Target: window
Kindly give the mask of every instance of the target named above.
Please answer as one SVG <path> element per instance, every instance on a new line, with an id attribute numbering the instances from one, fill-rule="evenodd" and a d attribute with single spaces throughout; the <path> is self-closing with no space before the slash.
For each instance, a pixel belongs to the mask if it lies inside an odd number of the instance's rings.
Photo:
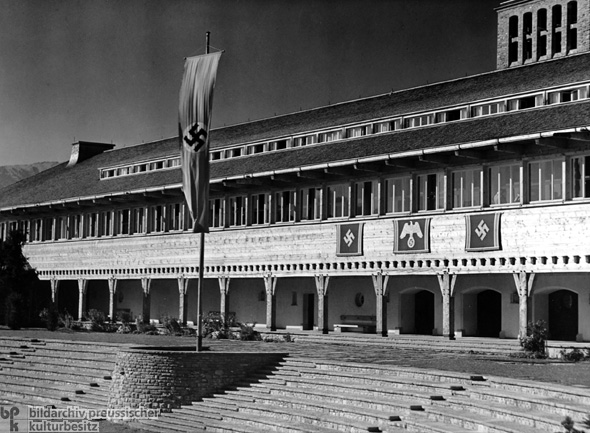
<path id="1" fill-rule="evenodd" d="M 459 120 L 464 117 L 464 109 L 455 109 L 447 111 L 436 113 L 435 118 L 435 123 L 442 123 L 455 121 Z"/>
<path id="2" fill-rule="evenodd" d="M 82 236 L 82 225 L 81 227 L 82 220 L 82 216 L 78 214 L 70 216 L 70 238 L 81 238 Z"/>
<path id="3" fill-rule="evenodd" d="M 90 237 L 98 237 L 99 235 L 99 217 L 98 213 L 92 213 L 87 215 L 86 220 L 87 218 L 87 236 Z"/>
<path id="4" fill-rule="evenodd" d="M 290 191 L 284 191 L 275 193 L 275 222 L 290 222 L 295 221 L 295 191 L 294 190 Z"/>
<path id="5" fill-rule="evenodd" d="M 530 202 L 550 200 L 557 200 L 562 198 L 563 178 L 562 160 L 546 160 L 548 161 L 531 162 L 529 166 L 529 191 Z"/>
<path id="6" fill-rule="evenodd" d="M 411 209 L 411 185 L 409 176 L 394 178 L 385 180 L 386 196 L 385 194 L 386 206 L 386 213 L 392 213 L 409 212 Z"/>
<path id="7" fill-rule="evenodd" d="M 334 131 L 322 133 L 319 134 L 319 140 L 318 140 L 320 143 L 325 142 L 329 142 L 339 140 L 341 139 L 341 132 L 339 129 L 338 131 Z"/>
<path id="8" fill-rule="evenodd" d="M 586 198 L 590 197 L 590 156 L 582 156 L 578 157 L 572 158 L 571 163 L 572 191 L 572 198 Z"/>
<path id="9" fill-rule="evenodd" d="M 471 116 L 474 117 L 485 116 L 500 113 L 505 111 L 505 102 L 495 102 L 493 103 L 489 103 L 480 105 L 476 105 L 471 107 Z"/>
<path id="10" fill-rule="evenodd" d="M 537 55 L 539 58 L 543 57 L 547 55 L 547 9 L 539 9 L 537 13 Z"/>
<path id="11" fill-rule="evenodd" d="M 132 219 L 133 233 L 145 233 L 145 231 L 144 216 L 145 212 L 144 208 L 136 208 L 132 210 Z"/>
<path id="12" fill-rule="evenodd" d="M 332 185 L 328 187 L 328 218 L 349 217 L 349 212 L 350 190 L 349 184 L 340 184 L 336 185 Z"/>
<path id="13" fill-rule="evenodd" d="M 511 64 L 518 61 L 518 16 L 511 16 L 509 19 L 509 32 L 508 55 L 508 60 L 509 64 Z"/>
<path id="14" fill-rule="evenodd" d="M 392 131 L 399 129 L 399 126 L 397 125 L 398 121 L 386 121 L 384 122 L 375 123 L 374 126 L 374 132 L 376 133 L 380 133 Z"/>
<path id="15" fill-rule="evenodd" d="M 229 197 L 229 223 L 230 227 L 240 226 L 244 226 L 246 223 L 246 201 L 245 197 L 241 196 L 234 197 Z"/>
<path id="16" fill-rule="evenodd" d="M 280 140 L 269 143 L 271 152 L 272 151 L 286 149 L 288 146 L 288 140 L 284 139 L 282 140 Z"/>
<path id="17" fill-rule="evenodd" d="M 571 1 L 567 3 L 567 45 L 568 52 L 572 51 L 577 49 L 577 1 Z"/>
<path id="18" fill-rule="evenodd" d="M 428 125 L 433 123 L 433 116 L 434 115 L 431 114 L 427 115 L 422 115 L 418 116 L 408 117 L 404 119 L 404 127 L 407 128 L 418 127 Z"/>
<path id="19" fill-rule="evenodd" d="M 520 110 L 532 108 L 543 105 L 543 95 L 531 95 L 529 96 L 525 96 L 508 100 L 508 111 Z"/>
<path id="20" fill-rule="evenodd" d="M 210 158 L 212 161 L 217 160 L 223 159 L 222 158 L 222 152 L 220 151 L 210 152 Z"/>
<path id="21" fill-rule="evenodd" d="M 270 194 L 260 193 L 262 194 L 256 194 L 251 197 L 252 223 L 253 225 L 266 224 L 270 223 L 270 213 L 269 209 L 270 201 Z"/>
<path id="22" fill-rule="evenodd" d="M 219 228 L 224 226 L 224 205 L 225 201 L 221 198 L 217 198 L 215 199 L 211 199 L 210 202 L 209 225 L 213 228 Z"/>
<path id="23" fill-rule="evenodd" d="M 521 183 L 520 166 L 519 164 L 512 164 L 510 165 L 506 165 L 491 167 L 489 170 L 490 182 L 489 187 L 490 191 L 490 201 L 492 205 L 497 204 L 503 204 L 516 203 L 520 202 L 520 187 Z"/>
<path id="24" fill-rule="evenodd" d="M 444 173 L 437 173 L 433 174 L 417 175 L 417 188 L 418 210 L 431 210 L 444 209 L 445 196 Z"/>
<path id="25" fill-rule="evenodd" d="M 166 219 L 165 217 L 166 227 L 166 231 L 182 230 L 182 207 L 180 203 L 171 204 L 167 205 L 165 209 L 166 213 Z"/>
<path id="26" fill-rule="evenodd" d="M 562 9 L 561 5 L 555 5 L 552 9 L 552 50 L 553 54 L 560 53 L 562 49 L 561 46 L 562 43 L 561 40 L 562 35 L 561 30 L 562 13 Z"/>
<path id="27" fill-rule="evenodd" d="M 375 215 L 379 213 L 378 183 L 376 180 L 370 181 L 358 182 L 354 184 L 355 192 L 355 215 Z"/>
<path id="28" fill-rule="evenodd" d="M 117 211 L 116 215 L 117 229 L 115 234 L 120 235 L 126 235 L 130 234 L 130 209 L 125 209 Z"/>
<path id="29" fill-rule="evenodd" d="M 550 104 L 571 102 L 574 101 L 587 98 L 588 91 L 587 87 L 579 87 L 577 88 L 569 89 L 552 92 L 548 93 L 548 103 Z"/>
<path id="30" fill-rule="evenodd" d="M 346 138 L 352 138 L 359 137 L 367 135 L 371 133 L 371 129 L 370 125 L 366 125 L 362 126 L 349 128 L 347 128 L 345 132 L 346 134 Z"/>
<path id="31" fill-rule="evenodd" d="M 247 147 L 247 154 L 250 155 L 254 154 L 263 153 L 265 150 L 265 144 L 254 144 L 256 145 L 251 145 Z"/>
<path id="32" fill-rule="evenodd" d="M 242 148 L 233 148 L 235 149 L 230 149 L 226 150 L 225 157 L 227 159 L 241 156 L 242 154 Z"/>
<path id="33" fill-rule="evenodd" d="M 164 232 L 163 221 L 163 209 L 161 205 L 160 205 L 150 207 L 150 232 Z"/>
<path id="34" fill-rule="evenodd" d="M 305 188 L 301 190 L 301 201 L 300 199 L 301 207 L 301 220 L 305 220 L 308 221 L 313 220 L 317 220 L 321 219 L 322 190 L 321 188 L 315 188 Z"/>
<path id="35" fill-rule="evenodd" d="M 102 235 L 106 236 L 110 236 L 112 233 L 112 212 L 110 211 L 103 211 L 105 212 L 101 212 L 101 224 L 100 224 L 102 231 Z"/>
<path id="36" fill-rule="evenodd" d="M 531 12 L 528 12 L 523 15 L 523 47 L 522 45 L 523 53 L 523 58 L 526 62 L 526 60 L 531 60 L 533 56 L 532 55 L 532 25 L 533 21 L 532 16 L 533 16 Z"/>
<path id="37" fill-rule="evenodd" d="M 482 202 L 482 168 L 475 168 L 477 169 L 472 169 L 457 171 L 452 173 L 453 203 L 453 208 L 459 208 L 481 206 Z"/>

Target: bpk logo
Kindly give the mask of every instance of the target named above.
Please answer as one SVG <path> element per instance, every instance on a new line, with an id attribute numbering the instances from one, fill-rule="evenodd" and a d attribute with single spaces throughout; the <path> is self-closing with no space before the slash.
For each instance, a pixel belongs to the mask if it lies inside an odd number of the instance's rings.
<path id="1" fill-rule="evenodd" d="M 19 432 L 19 425 L 15 418 L 19 415 L 20 411 L 18 407 L 14 406 L 7 408 L 4 406 L 0 406 L 0 418 L 3 420 L 9 420 L 9 432 Z M 5 431 L 3 428 L 1 431 Z"/>

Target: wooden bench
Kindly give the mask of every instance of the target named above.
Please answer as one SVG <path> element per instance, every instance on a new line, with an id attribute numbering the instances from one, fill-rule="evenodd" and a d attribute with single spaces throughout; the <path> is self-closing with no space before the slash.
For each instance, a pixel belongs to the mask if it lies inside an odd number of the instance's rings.
<path id="1" fill-rule="evenodd" d="M 341 323 L 333 325 L 335 332 L 355 332 L 372 333 L 376 332 L 376 315 L 341 315 L 340 317 Z"/>

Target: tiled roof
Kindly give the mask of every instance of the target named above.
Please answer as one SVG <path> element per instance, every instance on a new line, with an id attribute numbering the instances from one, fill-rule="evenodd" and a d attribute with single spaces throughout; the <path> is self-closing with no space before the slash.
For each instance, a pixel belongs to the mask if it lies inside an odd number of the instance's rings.
<path id="1" fill-rule="evenodd" d="M 590 55 L 579 55 L 563 59 L 514 68 L 357 101 L 215 130 L 211 134 L 212 147 L 219 147 L 339 125 L 463 103 L 590 79 Z M 363 137 L 358 139 L 341 141 L 212 162 L 211 179 L 297 167 L 440 146 L 590 125 L 590 101 L 585 101 L 442 124 Z M 181 183 L 179 168 L 99 180 L 99 169 L 134 162 L 178 154 L 178 138 L 172 138 L 108 151 L 67 168 L 65 163 L 9 186 L 0 192 L 0 209 L 17 206 L 112 194 L 124 191 L 140 190 Z"/>
<path id="2" fill-rule="evenodd" d="M 222 147 L 260 140 L 264 140 L 373 119 L 391 117 L 414 112 L 434 109 L 486 99 L 562 85 L 590 79 L 590 54 L 582 54 L 569 57 L 512 68 L 396 92 L 384 95 L 325 107 L 214 130 L 211 134 L 212 147 Z"/>

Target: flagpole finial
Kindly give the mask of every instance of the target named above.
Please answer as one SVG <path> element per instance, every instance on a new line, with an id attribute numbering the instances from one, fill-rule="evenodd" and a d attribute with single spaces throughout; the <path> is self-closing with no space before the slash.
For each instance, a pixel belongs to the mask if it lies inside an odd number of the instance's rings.
<path id="1" fill-rule="evenodd" d="M 207 31 L 206 34 L 206 54 L 209 54 L 210 50 L 210 31 Z"/>

